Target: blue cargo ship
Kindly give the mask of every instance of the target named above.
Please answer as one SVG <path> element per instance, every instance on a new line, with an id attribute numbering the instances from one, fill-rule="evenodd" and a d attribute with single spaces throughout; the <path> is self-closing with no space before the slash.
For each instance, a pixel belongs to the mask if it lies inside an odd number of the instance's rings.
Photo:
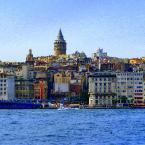
<path id="1" fill-rule="evenodd" d="M 0 109 L 38 109 L 42 108 L 42 105 L 39 103 L 35 103 L 27 101 L 2 101 L 1 99 L 0 104 Z"/>

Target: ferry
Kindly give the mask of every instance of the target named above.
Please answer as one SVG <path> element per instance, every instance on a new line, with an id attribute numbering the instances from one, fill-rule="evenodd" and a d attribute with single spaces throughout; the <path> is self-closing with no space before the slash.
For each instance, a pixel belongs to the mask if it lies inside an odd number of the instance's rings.
<path id="1" fill-rule="evenodd" d="M 42 107 L 41 103 L 35 103 L 31 101 L 17 101 L 19 100 L 12 101 L 0 100 L 0 109 L 41 109 Z"/>

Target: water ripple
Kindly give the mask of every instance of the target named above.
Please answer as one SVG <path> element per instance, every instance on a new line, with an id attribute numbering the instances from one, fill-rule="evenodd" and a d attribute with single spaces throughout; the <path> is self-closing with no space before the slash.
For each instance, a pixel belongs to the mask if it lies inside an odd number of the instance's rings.
<path id="1" fill-rule="evenodd" d="M 67 110 L 63 111 L 53 110 L 1 110 L 0 117 L 0 135 L 1 139 L 0 141 L 0 145 L 144 145 L 145 141 L 145 134 L 144 136 L 145 128 L 145 109 L 138 110 L 140 109 L 133 110 L 125 109 L 115 110 L 111 109 L 107 110 L 99 109 L 97 110 Z"/>

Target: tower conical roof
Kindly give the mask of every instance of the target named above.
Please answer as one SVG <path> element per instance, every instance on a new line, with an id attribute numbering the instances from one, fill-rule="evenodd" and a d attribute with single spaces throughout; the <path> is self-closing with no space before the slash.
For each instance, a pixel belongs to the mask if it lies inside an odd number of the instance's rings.
<path id="1" fill-rule="evenodd" d="M 61 31 L 61 29 L 60 29 L 58 34 L 57 37 L 57 38 L 54 42 L 54 48 L 55 56 L 64 55 L 66 54 L 66 42 L 63 37 L 63 35 Z"/>
<path id="2" fill-rule="evenodd" d="M 61 30 L 60 28 L 57 38 L 57 40 L 61 41 L 65 41 L 63 37 L 63 35 Z"/>

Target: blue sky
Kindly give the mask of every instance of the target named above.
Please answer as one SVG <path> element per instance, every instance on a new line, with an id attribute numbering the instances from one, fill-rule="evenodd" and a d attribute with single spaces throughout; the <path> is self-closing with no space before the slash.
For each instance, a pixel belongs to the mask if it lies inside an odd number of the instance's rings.
<path id="1" fill-rule="evenodd" d="M 96 48 L 100 47 L 107 51 L 110 56 L 125 57 L 138 57 L 145 56 L 145 0 L 0 0 L 0 60 L 5 61 L 24 61 L 29 48 L 32 48 L 34 56 L 45 56 L 53 54 L 53 43 L 56 38 L 58 32 L 60 27 L 61 27 L 64 37 L 67 42 L 67 53 L 72 53 L 77 50 L 81 52 L 82 50 L 89 56 L 96 51 Z"/>

